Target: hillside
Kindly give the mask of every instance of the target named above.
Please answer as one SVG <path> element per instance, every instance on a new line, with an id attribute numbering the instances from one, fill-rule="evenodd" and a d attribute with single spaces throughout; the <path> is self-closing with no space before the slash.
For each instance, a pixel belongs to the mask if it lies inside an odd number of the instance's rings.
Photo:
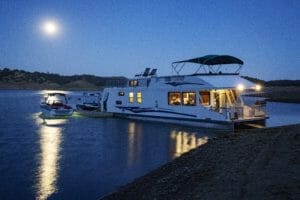
<path id="1" fill-rule="evenodd" d="M 76 90 L 96 90 L 100 88 L 114 86 L 123 86 L 127 83 L 127 78 L 121 76 L 111 77 L 100 77 L 92 75 L 79 75 L 65 76 L 57 74 L 50 73 L 34 72 L 29 72 L 22 70 L 3 68 L 5 69 L 0 69 L 0 89 L 53 89 Z"/>
<path id="2" fill-rule="evenodd" d="M 254 83 L 262 85 L 264 87 L 263 92 L 255 95 L 253 93 L 252 96 L 259 96 L 267 98 L 269 102 L 270 101 L 282 102 L 291 103 L 300 103 L 300 80 L 276 80 L 266 81 L 250 77 L 244 76 L 242 77 Z"/>
<path id="3" fill-rule="evenodd" d="M 266 87 L 277 87 L 277 86 L 281 87 L 298 86 L 296 87 L 300 86 L 300 80 L 276 80 L 266 81 L 251 77 L 247 76 L 241 76 L 244 78 L 254 83 L 260 84 Z"/>

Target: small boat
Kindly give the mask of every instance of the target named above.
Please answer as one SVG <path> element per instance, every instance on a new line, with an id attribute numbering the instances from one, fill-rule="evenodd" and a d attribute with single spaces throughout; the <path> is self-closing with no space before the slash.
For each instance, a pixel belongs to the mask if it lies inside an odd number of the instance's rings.
<path id="1" fill-rule="evenodd" d="M 83 93 L 83 95 L 81 99 L 81 103 L 80 103 L 76 105 L 77 111 L 97 111 L 97 112 L 101 111 L 101 107 L 100 102 L 101 98 L 100 93 Z"/>
<path id="2" fill-rule="evenodd" d="M 100 105 L 101 98 L 101 94 L 99 93 L 83 93 L 83 95 L 81 99 L 80 97 L 81 102 L 77 104 L 76 105 L 76 114 L 88 117 L 111 117 L 113 113 L 101 112 L 101 103 Z"/>
<path id="3" fill-rule="evenodd" d="M 42 117 L 50 118 L 63 117 L 67 117 L 72 115 L 73 111 L 72 107 L 69 105 L 68 104 L 68 100 L 66 94 L 59 92 L 53 92 L 51 93 L 47 93 L 45 97 L 44 96 L 44 100 L 40 105 L 42 112 Z"/>

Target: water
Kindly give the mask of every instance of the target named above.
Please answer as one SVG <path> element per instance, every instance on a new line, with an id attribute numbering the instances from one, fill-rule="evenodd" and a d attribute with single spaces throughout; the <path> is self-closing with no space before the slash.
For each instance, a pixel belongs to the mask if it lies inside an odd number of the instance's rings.
<path id="1" fill-rule="evenodd" d="M 267 110 L 270 118 L 267 120 L 267 124 L 265 124 L 269 127 L 285 125 L 292 124 L 300 123 L 300 104 L 283 103 L 273 102 L 268 102 L 267 105 Z"/>
<path id="2" fill-rule="evenodd" d="M 165 124 L 133 121 L 113 118 L 101 119 L 74 117 L 69 119 L 51 120 L 42 121 L 39 117 L 39 103 L 42 96 L 39 91 L 0 91 L 0 199 L 95 199 L 114 191 L 119 187 L 177 157 L 195 147 L 205 143 L 208 138 L 214 137 L 224 132 L 197 128 L 191 128 Z M 267 122 L 267 126 L 273 126 L 300 122 L 299 116 L 300 110 L 300 104 L 268 103 L 267 108 L 271 117 Z M 71 103 L 75 103 L 79 93 L 71 93 Z"/>

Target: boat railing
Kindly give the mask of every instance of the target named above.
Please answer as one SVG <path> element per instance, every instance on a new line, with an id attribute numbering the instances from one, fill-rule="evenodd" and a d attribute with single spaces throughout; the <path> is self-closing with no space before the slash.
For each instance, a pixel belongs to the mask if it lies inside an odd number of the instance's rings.
<path id="1" fill-rule="evenodd" d="M 225 116 L 227 120 L 244 119 L 248 119 L 260 117 L 265 117 L 267 114 L 266 109 L 266 105 L 264 104 L 260 104 L 262 105 L 240 105 L 228 107 L 221 108 L 220 107 L 219 112 Z"/>

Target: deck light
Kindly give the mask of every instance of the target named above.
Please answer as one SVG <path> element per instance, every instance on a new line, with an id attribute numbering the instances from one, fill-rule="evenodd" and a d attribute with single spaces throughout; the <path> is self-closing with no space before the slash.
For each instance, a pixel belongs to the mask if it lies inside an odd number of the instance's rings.
<path id="1" fill-rule="evenodd" d="M 262 86 L 258 84 L 256 85 L 255 86 L 255 90 L 257 91 L 261 91 L 262 87 Z"/>
<path id="2" fill-rule="evenodd" d="M 238 84 L 237 86 L 237 90 L 241 92 L 244 91 L 245 88 L 243 84 Z"/>

